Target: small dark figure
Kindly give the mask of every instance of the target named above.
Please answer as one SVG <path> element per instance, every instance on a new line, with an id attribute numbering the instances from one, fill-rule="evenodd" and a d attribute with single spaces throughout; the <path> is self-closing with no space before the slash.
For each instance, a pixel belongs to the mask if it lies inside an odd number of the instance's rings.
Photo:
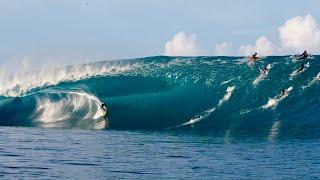
<path id="1" fill-rule="evenodd" d="M 304 70 L 305 66 L 305 65 L 306 64 L 302 63 L 297 72 L 299 73 L 300 72 Z"/>
<path id="2" fill-rule="evenodd" d="M 256 51 L 253 55 L 248 58 L 249 61 L 253 62 L 257 60 L 258 59 Z"/>
<path id="3" fill-rule="evenodd" d="M 282 89 L 280 95 L 279 93 L 278 98 L 282 98 L 280 97 L 287 95 L 288 93 L 287 89 Z"/>
<path id="4" fill-rule="evenodd" d="M 107 109 L 106 105 L 104 104 L 106 103 L 102 103 L 100 106 L 105 112 Z"/>
<path id="5" fill-rule="evenodd" d="M 306 49 L 302 54 L 303 56 L 307 56 L 308 55 Z"/>
<path id="6" fill-rule="evenodd" d="M 298 59 L 301 60 L 308 58 L 308 55 L 306 49 L 299 57 Z"/>
<path id="7" fill-rule="evenodd" d="M 269 70 L 267 66 L 266 66 L 260 71 L 265 74 L 269 71 L 267 70 Z"/>
<path id="8" fill-rule="evenodd" d="M 252 58 L 256 59 L 257 57 L 257 52 L 255 52 L 252 56 Z"/>

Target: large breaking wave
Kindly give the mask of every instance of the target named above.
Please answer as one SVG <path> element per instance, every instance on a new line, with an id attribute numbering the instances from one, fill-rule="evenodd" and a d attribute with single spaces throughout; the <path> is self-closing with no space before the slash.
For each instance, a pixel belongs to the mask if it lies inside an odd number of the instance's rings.
<path id="1" fill-rule="evenodd" d="M 294 77 L 290 76 L 300 65 L 301 61 L 293 61 L 288 57 L 267 57 L 257 62 L 253 65 L 248 65 L 245 58 L 231 57 L 172 57 L 158 56 L 152 57 L 128 60 L 99 62 L 41 71 L 6 76 L 2 74 L 0 92 L 0 125 L 7 126 L 31 126 L 69 128 L 102 129 L 106 128 L 115 129 L 182 130 L 203 131 L 227 136 L 252 134 L 265 136 L 272 138 L 290 135 L 297 136 L 301 134 L 313 136 L 320 136 L 320 112 L 320 94 L 319 81 L 315 79 L 320 69 L 319 55 L 304 61 L 310 63 L 310 67 L 303 72 L 295 75 Z M 104 117 L 99 107 L 102 102 L 106 102 L 108 109 L 108 118 Z M 268 64 L 272 67 L 267 75 L 260 75 L 259 68 Z M 276 98 L 281 90 L 289 87 L 293 88 L 286 97 Z"/>

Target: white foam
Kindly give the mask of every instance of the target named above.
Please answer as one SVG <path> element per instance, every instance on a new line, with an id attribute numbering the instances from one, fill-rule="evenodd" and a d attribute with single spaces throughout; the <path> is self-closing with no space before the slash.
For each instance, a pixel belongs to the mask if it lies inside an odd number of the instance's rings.
<path id="1" fill-rule="evenodd" d="M 314 79 L 307 84 L 306 86 L 302 86 L 302 90 L 303 89 L 307 88 L 311 86 L 317 82 L 319 82 L 320 80 L 320 71 L 315 78 L 314 76 Z"/>
<path id="2" fill-rule="evenodd" d="M 218 106 L 220 106 L 225 102 L 229 100 L 233 93 L 235 89 L 235 86 L 231 86 L 227 88 L 226 93 L 223 98 L 219 101 Z"/>
<path id="3" fill-rule="evenodd" d="M 225 81 L 224 81 L 219 85 L 224 85 L 234 80 L 235 79 L 237 78 L 232 78 L 232 79 Z"/>
<path id="4" fill-rule="evenodd" d="M 287 92 L 284 96 L 283 94 L 280 98 L 278 95 L 273 98 L 269 98 L 268 102 L 266 102 L 268 103 L 262 106 L 263 109 L 267 109 L 272 107 L 276 107 L 278 104 L 280 102 L 288 96 L 291 90 L 292 92 L 293 88 L 294 87 L 290 87 L 286 89 L 287 91 Z"/>
<path id="5" fill-rule="evenodd" d="M 221 82 L 220 86 L 221 85 L 224 85 L 228 83 L 234 79 L 231 79 L 226 81 Z"/>
<path id="6" fill-rule="evenodd" d="M 266 74 L 260 74 L 253 82 L 252 84 L 255 86 L 257 85 L 265 78 Z"/>
<path id="7" fill-rule="evenodd" d="M 104 112 L 100 107 L 101 102 L 98 98 L 93 95 L 89 93 L 83 92 L 69 91 L 71 92 L 63 91 L 59 91 L 55 90 L 53 91 L 46 91 L 47 95 L 45 96 L 40 96 L 36 97 L 36 108 L 31 118 L 38 122 L 43 127 L 61 127 L 68 123 L 72 120 L 76 120 L 78 124 L 74 127 L 80 127 L 84 126 L 87 128 L 101 129 L 105 127 L 101 125 L 107 123 L 103 116 Z M 56 94 L 60 96 L 56 101 L 49 94 Z"/>
<path id="8" fill-rule="evenodd" d="M 63 68 L 59 68 L 45 69 L 37 72 L 19 73 L 7 75 L 8 74 L 2 73 L 0 75 L 0 83 L 4 85 L 0 87 L 0 95 L 13 97 L 21 95 L 35 88 L 52 85 L 67 81 L 76 81 L 82 79 L 88 78 L 93 76 L 115 74 L 120 73 L 139 67 L 139 63 L 133 64 L 128 64 L 124 65 L 119 63 L 111 65 L 106 63 L 102 63 L 100 64 L 89 64 L 69 66 Z"/>
<path id="9" fill-rule="evenodd" d="M 216 109 L 216 107 L 212 107 L 198 114 L 193 117 L 188 121 L 176 127 L 179 127 L 188 125 L 192 125 L 201 121 L 201 120 L 206 118 L 212 114 Z M 222 105 L 222 103 L 228 101 L 230 98 L 235 89 L 235 86 L 231 86 L 227 88 L 226 93 L 222 99 L 219 102 L 218 106 Z"/>
<path id="10" fill-rule="evenodd" d="M 209 109 L 205 111 L 204 111 L 199 114 L 196 115 L 187 122 L 184 123 L 176 127 L 179 127 L 188 125 L 192 125 L 196 123 L 201 121 L 203 119 L 207 117 L 213 112 L 217 109 L 214 107 L 213 107 Z"/>
<path id="11" fill-rule="evenodd" d="M 310 64 L 309 61 L 306 65 L 305 63 L 305 66 L 303 70 L 302 71 L 298 71 L 300 70 L 298 69 L 294 71 L 290 74 L 290 80 L 292 80 L 298 75 L 305 71 L 305 70 L 309 68 Z"/>
<path id="12" fill-rule="evenodd" d="M 268 104 L 263 105 L 263 108 L 266 109 L 277 105 L 279 101 L 278 99 L 274 98 L 269 98 L 268 102 L 266 103 Z"/>
<path id="13" fill-rule="evenodd" d="M 267 69 L 268 69 L 266 73 L 263 73 L 260 69 L 261 72 L 259 76 L 253 81 L 253 85 L 255 86 L 259 84 L 268 74 L 270 69 L 272 68 L 271 64 L 269 64 L 267 65 Z"/>

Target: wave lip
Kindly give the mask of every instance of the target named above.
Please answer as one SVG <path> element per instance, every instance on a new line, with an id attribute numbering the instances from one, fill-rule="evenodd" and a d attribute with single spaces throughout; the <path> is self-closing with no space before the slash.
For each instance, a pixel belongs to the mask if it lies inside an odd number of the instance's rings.
<path id="1" fill-rule="evenodd" d="M 6 107 L 10 109 L 15 113 L 19 113 L 15 117 L 13 113 L 4 117 L 10 120 L 13 125 L 34 126 L 49 128 L 72 128 L 95 129 L 103 129 L 107 127 L 108 121 L 104 115 L 104 111 L 100 108 L 101 102 L 97 97 L 90 93 L 80 90 L 63 90 L 52 89 L 48 90 L 44 90 L 35 92 L 16 98 L 12 101 L 7 102 Z M 17 120 L 21 114 L 24 118 L 24 123 Z M 5 115 L 1 113 L 2 116 Z"/>
<path id="2" fill-rule="evenodd" d="M 106 127 L 107 123 L 106 119 L 105 119 L 103 110 L 99 107 L 102 103 L 97 97 L 91 94 L 84 91 L 62 91 L 56 90 L 54 91 L 47 91 L 45 96 L 36 96 L 36 108 L 32 116 L 33 120 L 38 122 L 40 127 L 76 127 L 94 129 L 103 129 Z M 53 99 L 50 95 L 52 94 L 61 96 L 57 99 Z"/>
<path id="3" fill-rule="evenodd" d="M 50 86 L 54 86 L 64 82 L 71 82 L 78 81 L 83 79 L 90 78 L 97 76 L 103 76 L 116 74 L 125 72 L 135 68 L 139 67 L 139 64 L 124 64 L 119 62 L 117 63 L 104 63 L 88 64 L 69 66 L 63 68 L 59 68 L 45 69 L 41 71 L 38 71 L 20 74 L 20 73 L 6 75 L 2 75 L 0 79 L 1 84 L 6 84 L 6 86 L 0 86 L 0 95 L 8 97 L 17 97 L 28 93 L 34 89 L 40 88 L 44 88 Z"/>

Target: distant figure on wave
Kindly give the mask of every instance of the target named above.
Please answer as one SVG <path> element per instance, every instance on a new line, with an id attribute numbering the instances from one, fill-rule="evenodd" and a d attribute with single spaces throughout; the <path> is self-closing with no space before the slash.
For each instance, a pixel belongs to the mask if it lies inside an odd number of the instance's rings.
<path id="1" fill-rule="evenodd" d="M 257 55 L 258 55 L 256 51 L 253 55 L 248 58 L 249 61 L 253 62 L 257 60 L 258 59 Z"/>
<path id="2" fill-rule="evenodd" d="M 293 87 L 290 87 L 286 89 L 282 89 L 280 93 L 280 94 L 277 95 L 273 98 L 269 98 L 268 102 L 266 102 L 268 103 L 264 105 L 260 108 L 267 109 L 271 107 L 276 107 L 280 101 L 281 101 L 289 95 L 289 92 L 293 90 Z"/>
<path id="3" fill-rule="evenodd" d="M 297 72 L 298 73 L 304 70 L 305 69 L 305 65 L 306 64 L 302 63 Z"/>
<path id="4" fill-rule="evenodd" d="M 269 69 L 267 64 L 262 70 L 261 68 L 261 73 L 263 74 L 267 74 Z"/>
<path id="5" fill-rule="evenodd" d="M 107 111 L 107 107 L 106 107 L 105 103 L 102 102 L 100 106 L 100 107 L 104 113 L 104 117 L 105 116 Z"/>
<path id="6" fill-rule="evenodd" d="M 302 63 L 299 68 L 294 71 L 290 74 L 290 80 L 294 80 L 292 79 L 306 70 L 306 69 L 310 67 L 310 63 L 308 62 L 309 63 L 304 64 L 306 63 Z"/>
<path id="7" fill-rule="evenodd" d="M 293 55 L 292 54 L 291 59 L 296 60 L 302 60 L 306 59 L 312 55 L 308 54 L 306 50 L 301 54 Z"/>
<path id="8" fill-rule="evenodd" d="M 308 55 L 306 50 L 300 55 L 299 60 L 305 59 L 309 56 Z"/>
<path id="9" fill-rule="evenodd" d="M 289 93 L 287 89 L 282 89 L 281 92 L 277 97 L 279 99 L 283 97 L 288 95 L 288 93 Z"/>

